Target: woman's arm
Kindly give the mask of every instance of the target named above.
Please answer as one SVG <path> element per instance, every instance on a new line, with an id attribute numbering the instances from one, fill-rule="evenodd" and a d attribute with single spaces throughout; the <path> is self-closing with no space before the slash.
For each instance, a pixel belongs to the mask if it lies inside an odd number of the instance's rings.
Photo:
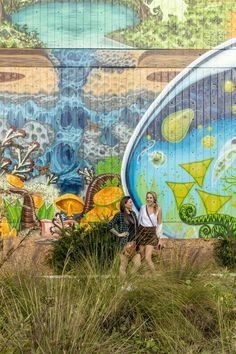
<path id="1" fill-rule="evenodd" d="M 116 236 L 120 237 L 124 237 L 128 236 L 128 232 L 119 233 L 115 228 L 114 226 L 119 224 L 120 222 L 120 217 L 119 213 L 117 214 L 113 217 L 113 218 L 108 224 L 108 230 Z"/>
<path id="2" fill-rule="evenodd" d="M 143 206 L 141 206 L 138 217 L 138 225 L 140 225 L 140 222 L 143 210 Z"/>
<path id="3" fill-rule="evenodd" d="M 162 224 L 162 210 L 159 206 L 159 211 L 157 217 L 157 224 Z"/>
<path id="4" fill-rule="evenodd" d="M 159 209 L 157 217 L 157 224 L 156 233 L 159 238 L 162 238 L 163 234 L 162 233 L 162 211 L 160 207 L 159 208 Z"/>

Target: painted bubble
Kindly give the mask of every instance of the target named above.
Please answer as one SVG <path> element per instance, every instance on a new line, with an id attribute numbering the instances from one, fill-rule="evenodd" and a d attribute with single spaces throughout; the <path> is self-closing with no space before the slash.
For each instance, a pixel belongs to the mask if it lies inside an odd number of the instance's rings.
<path id="1" fill-rule="evenodd" d="M 157 167 L 164 165 L 166 162 L 166 157 L 164 153 L 160 151 L 156 151 L 150 154 L 150 159 L 153 165 L 155 165 Z"/>
<path id="2" fill-rule="evenodd" d="M 202 146 L 206 149 L 210 149 L 214 147 L 215 143 L 215 138 L 212 136 L 206 135 L 208 136 L 204 136 L 201 141 Z"/>
<path id="3" fill-rule="evenodd" d="M 162 134 L 165 139 L 170 142 L 175 143 L 180 141 L 183 140 L 186 135 L 187 134 L 191 124 L 194 117 L 194 112 L 190 109 L 185 109 L 171 114 L 166 117 L 163 121 L 162 126 Z"/>
<path id="4" fill-rule="evenodd" d="M 236 115 L 236 104 L 234 104 L 233 106 L 232 104 L 231 111 L 233 113 L 231 114 Z"/>
<path id="5" fill-rule="evenodd" d="M 235 89 L 235 84 L 232 80 L 228 80 L 226 81 L 225 81 L 224 85 L 224 89 L 226 93 L 232 93 Z"/>
<path id="6" fill-rule="evenodd" d="M 205 54 L 171 81 L 151 105 L 136 128 L 128 144 L 123 158 L 122 175 L 122 182 L 125 194 L 130 195 L 137 210 L 145 201 L 145 191 L 154 190 L 158 196 L 158 201 L 162 209 L 164 235 L 175 238 L 199 237 L 201 223 L 194 225 L 193 218 L 202 216 L 199 220 L 209 220 L 208 214 L 223 214 L 235 217 L 236 211 L 236 204 L 233 196 L 236 195 L 236 92 L 235 88 L 236 78 L 236 38 Z M 186 204 L 190 204 L 195 207 L 196 215 L 183 220 L 181 212 Z M 152 134 L 152 140 L 149 146 L 146 138 L 147 134 Z M 192 219 L 188 224 L 186 220 Z M 166 163 L 163 163 L 164 155 Z"/>

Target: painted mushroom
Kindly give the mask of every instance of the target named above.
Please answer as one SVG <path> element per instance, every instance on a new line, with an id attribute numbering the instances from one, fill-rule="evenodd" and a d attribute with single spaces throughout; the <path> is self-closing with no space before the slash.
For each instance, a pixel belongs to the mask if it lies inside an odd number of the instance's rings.
<path id="1" fill-rule="evenodd" d="M 81 226 L 86 226 L 90 224 L 91 223 L 95 223 L 100 222 L 109 218 L 110 217 L 112 212 L 111 212 L 110 208 L 104 207 L 95 207 L 92 209 L 87 213 L 85 215 L 81 220 L 80 223 Z"/>
<path id="2" fill-rule="evenodd" d="M 73 215 L 82 213 L 84 209 L 84 202 L 81 198 L 76 195 L 68 193 L 69 194 L 65 194 L 59 197 L 55 200 L 55 204 L 57 208 L 67 214 L 68 218 L 71 219 L 73 218 Z"/>
<path id="3" fill-rule="evenodd" d="M 117 203 L 120 199 L 122 197 L 123 193 L 122 189 L 120 187 L 116 187 L 110 186 L 111 187 L 106 187 L 101 190 L 94 195 L 93 200 L 93 201 L 96 206 L 100 206 L 109 208 L 112 214 L 111 216 L 113 217 L 118 211 L 119 210 L 114 210 L 114 204 L 117 205 Z"/>

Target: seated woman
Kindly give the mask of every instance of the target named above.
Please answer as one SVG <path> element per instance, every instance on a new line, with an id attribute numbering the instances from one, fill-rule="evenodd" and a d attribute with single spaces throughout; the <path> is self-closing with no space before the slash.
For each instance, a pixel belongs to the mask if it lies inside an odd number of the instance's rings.
<path id="1" fill-rule="evenodd" d="M 122 198 L 120 205 L 120 212 L 116 214 L 112 220 L 108 224 L 108 228 L 117 238 L 118 244 L 121 251 L 120 258 L 120 262 L 119 273 L 122 278 L 124 278 L 126 274 L 126 270 L 130 259 L 132 260 L 133 266 L 131 272 L 137 271 L 141 264 L 141 258 L 139 253 L 136 253 L 136 240 L 138 228 L 138 222 L 137 217 L 135 213 L 132 209 L 133 203 L 129 195 Z M 118 227 L 118 232 L 117 230 L 115 227 Z"/>
<path id="2" fill-rule="evenodd" d="M 158 246 L 159 247 L 161 246 L 160 241 L 161 236 L 162 238 L 162 211 L 160 207 L 157 203 L 157 196 L 155 192 L 150 191 L 146 195 L 146 204 L 141 207 L 139 215 L 139 219 L 138 244 L 140 249 L 140 253 L 145 260 L 150 270 L 154 271 L 155 267 L 152 259 L 152 255 L 154 247 Z"/>

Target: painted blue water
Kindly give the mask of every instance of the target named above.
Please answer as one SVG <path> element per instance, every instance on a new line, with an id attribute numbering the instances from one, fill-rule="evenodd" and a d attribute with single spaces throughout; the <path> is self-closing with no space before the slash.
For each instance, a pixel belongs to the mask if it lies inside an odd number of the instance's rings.
<path id="1" fill-rule="evenodd" d="M 116 109 L 109 112 L 102 111 L 100 112 L 93 111 L 88 105 L 86 106 L 81 97 L 81 90 L 92 68 L 99 65 L 96 60 L 96 50 L 68 49 L 54 49 L 52 52 L 58 61 L 61 67 L 57 69 L 59 77 L 59 97 L 53 106 L 42 105 L 35 100 L 29 98 L 23 102 L 16 99 L 14 103 L 10 103 L 7 98 L 0 102 L 1 117 L 9 124 L 15 125 L 18 128 L 23 128 L 25 124 L 33 120 L 45 124 L 49 124 L 53 130 L 55 135 L 55 139 L 49 143 L 44 153 L 35 162 L 39 165 L 44 165 L 50 162 L 50 171 L 57 174 L 59 177 L 58 185 L 62 193 L 71 193 L 80 194 L 84 186 L 83 178 L 77 174 L 77 169 L 86 166 L 94 166 L 91 162 L 83 158 L 83 146 L 81 149 L 81 144 L 84 132 L 89 123 L 99 124 L 101 131 L 105 131 L 108 137 L 106 141 L 100 141 L 101 144 L 113 145 L 113 139 L 108 139 L 111 134 L 111 125 L 123 121 L 133 129 L 152 101 L 141 101 L 134 103 L 128 107 Z"/>
<path id="2" fill-rule="evenodd" d="M 106 38 L 107 34 L 114 31 L 137 25 L 139 21 L 137 15 L 130 9 L 122 5 L 105 3 L 75 2 L 51 2 L 47 3 L 37 3 L 24 8 L 12 15 L 13 24 L 26 25 L 30 31 L 37 31 L 41 40 L 44 42 L 47 48 L 120 48 L 125 46 L 118 42 Z"/>

